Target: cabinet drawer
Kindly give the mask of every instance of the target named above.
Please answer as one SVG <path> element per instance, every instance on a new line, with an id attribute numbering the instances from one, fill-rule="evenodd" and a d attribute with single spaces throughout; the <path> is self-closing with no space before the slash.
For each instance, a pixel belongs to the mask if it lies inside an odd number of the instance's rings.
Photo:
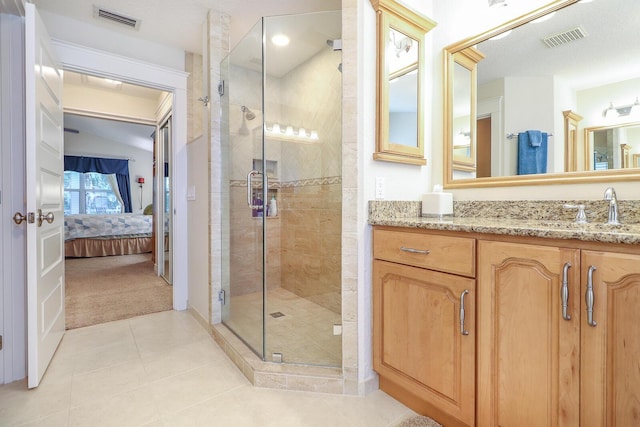
<path id="1" fill-rule="evenodd" d="M 434 235 L 412 232 L 384 230 L 374 229 L 373 238 L 373 258 L 419 267 L 471 277 L 475 277 L 476 266 L 475 257 L 475 239 L 470 238 Z"/>

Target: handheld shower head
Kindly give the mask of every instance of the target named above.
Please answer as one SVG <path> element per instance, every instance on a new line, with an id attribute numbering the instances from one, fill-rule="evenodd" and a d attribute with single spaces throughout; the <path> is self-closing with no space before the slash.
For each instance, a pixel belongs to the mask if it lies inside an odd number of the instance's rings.
<path id="1" fill-rule="evenodd" d="M 256 115 L 247 107 L 246 106 L 242 106 L 241 108 L 242 112 L 243 110 L 244 116 L 247 120 L 251 120 L 255 119 Z"/>

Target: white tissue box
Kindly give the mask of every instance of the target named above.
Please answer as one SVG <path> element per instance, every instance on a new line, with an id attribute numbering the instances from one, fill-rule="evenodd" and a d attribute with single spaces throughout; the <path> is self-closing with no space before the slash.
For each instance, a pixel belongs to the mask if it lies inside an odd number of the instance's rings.
<path id="1" fill-rule="evenodd" d="M 453 197 L 452 193 L 440 192 L 426 193 L 422 197 L 422 216 L 440 217 L 453 214 Z"/>

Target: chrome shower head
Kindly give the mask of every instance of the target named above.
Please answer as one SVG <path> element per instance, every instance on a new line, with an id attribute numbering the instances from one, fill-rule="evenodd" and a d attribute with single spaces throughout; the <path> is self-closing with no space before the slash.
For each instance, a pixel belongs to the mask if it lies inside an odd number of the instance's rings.
<path id="1" fill-rule="evenodd" d="M 255 119 L 256 115 L 247 107 L 246 106 L 242 106 L 241 108 L 242 112 L 243 110 L 244 116 L 247 120 L 251 120 Z"/>

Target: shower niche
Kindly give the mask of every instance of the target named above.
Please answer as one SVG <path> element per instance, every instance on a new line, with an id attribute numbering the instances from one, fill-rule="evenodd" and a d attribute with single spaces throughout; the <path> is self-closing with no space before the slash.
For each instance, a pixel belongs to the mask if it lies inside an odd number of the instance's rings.
<path id="1" fill-rule="evenodd" d="M 221 76 L 225 89 L 221 99 L 221 128 L 223 199 L 223 257 L 222 286 L 225 296 L 221 303 L 222 323 L 265 363 L 273 363 L 276 353 L 278 363 L 330 367 L 342 367 L 342 337 L 334 326 L 342 324 L 341 246 L 342 228 L 342 125 L 342 53 L 335 41 L 341 39 L 341 11 L 333 11 L 262 18 L 221 63 Z M 270 199 L 275 199 L 277 216 L 269 216 L 268 208 Z"/>
<path id="2" fill-rule="evenodd" d="M 278 161 L 274 160 L 268 160 L 263 161 L 262 159 L 255 159 L 255 157 L 252 161 L 253 166 L 253 170 L 257 170 L 261 174 L 265 169 L 267 177 L 270 181 L 278 179 Z M 263 166 L 263 162 L 264 164 L 264 169 Z"/>

